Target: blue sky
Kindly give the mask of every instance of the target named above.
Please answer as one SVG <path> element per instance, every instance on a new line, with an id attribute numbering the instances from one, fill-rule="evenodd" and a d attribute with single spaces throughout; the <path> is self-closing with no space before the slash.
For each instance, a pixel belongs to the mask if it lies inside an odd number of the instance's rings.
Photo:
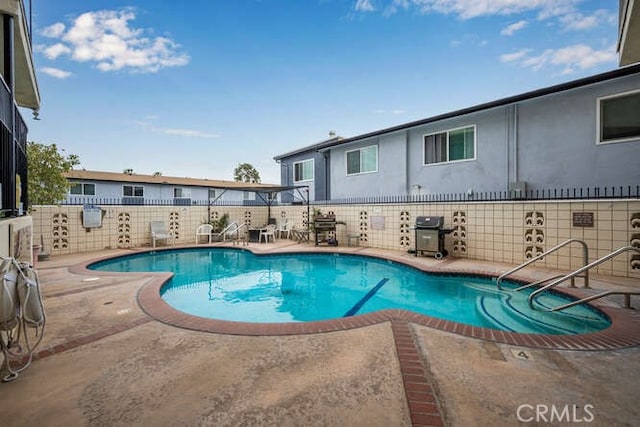
<path id="1" fill-rule="evenodd" d="M 35 0 L 33 14 L 34 56 L 42 101 L 39 122 L 28 119 L 29 139 L 46 144 L 55 143 L 69 153 L 78 154 L 85 169 L 120 172 L 131 167 L 136 173 L 214 179 L 233 179 L 233 170 L 239 163 L 250 162 L 260 172 L 263 182 L 279 183 L 279 167 L 272 157 L 328 138 L 329 131 L 349 137 L 571 80 L 616 68 L 617 1 L 535 0 L 219 0 L 180 2 L 159 0 L 121 1 L 66 0 L 53 2 Z"/>

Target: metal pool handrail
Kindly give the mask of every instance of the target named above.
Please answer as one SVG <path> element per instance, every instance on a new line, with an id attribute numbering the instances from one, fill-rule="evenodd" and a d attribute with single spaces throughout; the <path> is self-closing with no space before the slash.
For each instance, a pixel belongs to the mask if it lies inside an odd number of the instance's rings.
<path id="1" fill-rule="evenodd" d="M 574 242 L 580 243 L 583 247 L 584 266 L 588 264 L 588 247 L 586 243 L 579 239 L 572 238 L 563 242 L 543 253 L 538 255 L 535 257 L 504 273 L 497 278 L 496 283 L 498 289 L 502 289 L 501 282 L 508 276 L 537 261 L 543 258 L 547 255 L 556 251 L 565 246 Z M 589 287 L 589 280 L 588 269 L 584 276 L 584 286 Z M 572 276 L 572 287 L 574 284 L 574 280 Z M 540 282 L 543 282 L 550 279 L 546 279 Z"/>
<path id="2" fill-rule="evenodd" d="M 625 300 L 630 308 L 629 296 L 639 294 L 637 291 L 606 291 L 602 293 L 581 299 L 568 304 L 549 309 L 543 308 L 536 308 L 533 304 L 533 300 L 538 294 L 556 286 L 561 283 L 569 279 L 571 279 L 583 272 L 587 272 L 592 268 L 624 252 L 633 251 L 640 253 L 640 248 L 633 246 L 626 246 L 618 249 L 585 266 L 554 281 L 542 287 L 531 293 L 528 297 L 528 303 L 530 308 L 542 311 L 555 311 L 563 309 L 585 302 L 613 294 L 621 294 L 628 295 Z"/>

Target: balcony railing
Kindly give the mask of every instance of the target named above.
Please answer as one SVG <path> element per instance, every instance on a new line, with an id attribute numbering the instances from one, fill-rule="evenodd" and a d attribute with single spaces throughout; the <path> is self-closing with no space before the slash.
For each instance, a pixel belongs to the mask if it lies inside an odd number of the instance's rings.
<path id="1" fill-rule="evenodd" d="M 0 212 L 0 217 L 17 216 L 19 206 L 16 202 L 16 174 L 20 176 L 21 190 L 20 202 L 26 209 L 28 205 L 27 186 L 27 126 L 18 108 L 13 102 L 10 92 L 1 76 L 0 79 L 0 187 L 2 196 Z M 15 126 L 12 126 L 12 122 L 15 117 Z M 11 115 L 12 111 L 16 114 Z"/>

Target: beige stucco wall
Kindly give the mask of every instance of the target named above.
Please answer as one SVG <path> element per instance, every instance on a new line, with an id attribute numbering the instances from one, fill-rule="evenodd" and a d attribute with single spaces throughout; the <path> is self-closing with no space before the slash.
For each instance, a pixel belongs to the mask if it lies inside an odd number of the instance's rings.
<path id="1" fill-rule="evenodd" d="M 337 238 L 341 245 L 347 245 L 347 234 L 360 234 L 359 245 L 396 250 L 407 250 L 413 247 L 413 226 L 416 216 L 445 216 L 445 227 L 455 229 L 444 241 L 451 256 L 518 264 L 570 238 L 583 239 L 589 247 L 591 261 L 601 257 L 620 247 L 627 246 L 635 239 L 640 246 L 640 200 L 602 200 L 598 201 L 552 201 L 535 203 L 499 202 L 357 205 L 337 205 L 315 206 L 323 213 L 335 213 L 337 219 L 346 223 L 337 227 Z M 162 220 L 177 234 L 177 244 L 195 244 L 195 228 L 207 219 L 207 207 L 182 207 L 120 206 L 104 207 L 103 227 L 87 230 L 81 225 L 82 206 L 41 206 L 34 213 L 34 235 L 37 240 L 43 235 L 46 250 L 53 254 L 92 251 L 106 248 L 150 246 L 149 221 Z M 640 278 L 640 254 L 625 253 L 598 266 L 595 273 Z M 253 227 L 267 223 L 267 207 L 211 207 L 212 218 L 228 213 L 231 220 L 248 221 Z M 543 258 L 538 264 L 565 270 L 579 268 L 582 264 L 582 248 L 576 243 Z M 306 206 L 276 207 L 271 209 L 271 217 L 294 219 L 296 228 L 302 228 L 307 218 Z M 593 227 L 573 226 L 573 214 L 585 212 L 593 214 Z"/>
<path id="2" fill-rule="evenodd" d="M 15 257 L 21 261 L 32 263 L 32 253 L 31 248 L 33 243 L 32 236 L 32 216 L 22 216 L 20 217 L 0 220 L 0 256 L 7 257 Z M 20 242 L 16 241 L 21 238 Z"/>

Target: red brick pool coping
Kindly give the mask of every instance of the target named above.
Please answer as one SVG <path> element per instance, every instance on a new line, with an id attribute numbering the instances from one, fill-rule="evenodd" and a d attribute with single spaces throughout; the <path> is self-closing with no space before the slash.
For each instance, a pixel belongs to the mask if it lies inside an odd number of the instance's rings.
<path id="1" fill-rule="evenodd" d="M 640 314 L 638 310 L 614 307 L 601 300 L 592 301 L 591 305 L 605 313 L 611 320 L 611 327 L 594 333 L 573 335 L 522 334 L 468 325 L 428 316 L 405 310 L 390 309 L 343 318 L 321 321 L 290 323 L 253 323 L 228 321 L 198 317 L 174 309 L 161 299 L 160 291 L 165 282 L 171 277 L 171 273 L 125 273 L 152 277 L 150 281 L 141 287 L 137 295 L 138 303 L 142 310 L 151 317 L 166 324 L 195 331 L 248 336 L 269 336 L 326 333 L 364 327 L 385 322 L 401 321 L 428 327 L 468 337 L 506 344 L 541 349 L 564 350 L 607 350 L 624 348 L 640 345 Z M 452 270 L 445 265 L 441 268 L 433 268 L 390 253 L 382 256 L 358 253 L 356 255 L 382 259 L 388 259 L 429 273 L 473 275 L 488 277 L 496 277 L 493 273 L 479 269 L 460 269 Z M 122 274 L 88 270 L 86 266 L 99 260 L 92 260 L 70 268 L 71 272 L 83 274 L 101 275 Z M 579 288 L 555 288 L 555 291 L 578 297 L 586 296 Z M 515 280 L 530 282 L 536 279 L 522 274 L 514 276 Z M 309 253 L 309 251 L 287 251 L 270 252 L 272 254 L 284 254 Z M 235 249 L 253 251 L 247 248 Z M 322 253 L 331 253 L 323 249 Z M 155 250 L 169 250 L 173 248 Z"/>
<path id="2" fill-rule="evenodd" d="M 385 310 L 344 318 L 322 321 L 291 323 L 255 323 L 237 322 L 203 318 L 191 315 L 176 310 L 160 299 L 160 290 L 163 284 L 155 280 L 141 288 L 138 294 L 138 303 L 148 315 L 166 324 L 197 331 L 236 335 L 266 336 L 324 333 L 364 327 L 384 322 L 403 321 L 465 336 L 506 344 L 543 349 L 566 350 L 599 350 L 616 349 L 640 345 L 640 317 L 635 310 L 619 309 L 608 307 L 599 307 L 612 321 L 611 327 L 591 334 L 569 335 L 521 334 L 467 325 L 424 315 L 404 310 Z"/>
<path id="3" fill-rule="evenodd" d="M 610 350 L 640 345 L 640 314 L 637 310 L 613 307 L 597 300 L 590 303 L 609 316 L 612 325 L 608 328 L 594 333 L 574 335 L 523 334 L 462 324 L 403 310 L 385 310 L 343 318 L 311 322 L 287 323 L 251 323 L 202 318 L 178 311 L 169 305 L 160 298 L 160 290 L 171 275 L 158 274 L 148 283 L 142 286 L 138 293 L 138 303 L 144 312 L 155 319 L 166 324 L 196 331 L 235 335 L 261 336 L 266 335 L 292 335 L 334 332 L 373 325 L 384 322 L 402 321 L 464 336 L 500 343 L 534 348 L 558 350 Z M 386 258 L 431 273 L 473 275 L 488 277 L 496 277 L 481 269 L 470 270 L 457 270 L 428 268 L 423 265 L 407 262 L 405 258 L 391 256 Z M 577 288 L 562 288 L 555 291 L 578 297 L 586 295 Z M 523 276 L 515 278 L 522 281 L 533 281 Z M 278 254 L 309 253 L 305 252 L 278 252 Z M 359 254 L 367 257 L 380 258 L 376 256 Z M 94 270 L 85 271 L 97 274 Z"/>

